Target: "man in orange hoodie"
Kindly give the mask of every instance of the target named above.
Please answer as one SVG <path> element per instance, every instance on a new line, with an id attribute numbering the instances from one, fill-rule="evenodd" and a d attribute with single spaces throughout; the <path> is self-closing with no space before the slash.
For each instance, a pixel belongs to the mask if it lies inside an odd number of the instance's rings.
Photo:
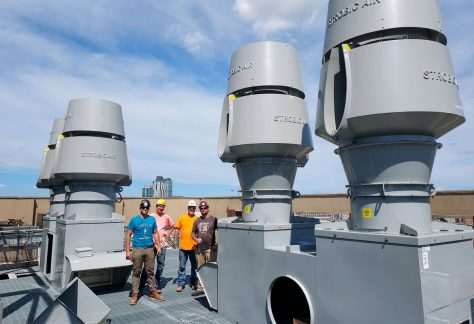
<path id="1" fill-rule="evenodd" d="M 189 258 L 191 265 L 190 287 L 196 289 L 197 278 L 196 271 L 197 265 L 195 253 L 196 242 L 192 239 L 192 232 L 194 221 L 199 217 L 195 214 L 197 203 L 193 200 L 188 201 L 188 212 L 180 216 L 176 223 L 175 228 L 177 229 L 175 232 L 175 242 L 178 238 L 178 232 L 180 232 L 179 266 L 177 283 L 178 285 L 176 291 L 180 292 L 184 289 L 186 273 L 185 272 L 187 260 Z"/>

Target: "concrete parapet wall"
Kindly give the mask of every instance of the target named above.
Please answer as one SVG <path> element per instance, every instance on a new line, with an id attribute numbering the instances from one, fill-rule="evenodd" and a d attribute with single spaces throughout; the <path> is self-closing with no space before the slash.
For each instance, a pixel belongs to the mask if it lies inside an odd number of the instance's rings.
<path id="1" fill-rule="evenodd" d="M 49 211 L 49 199 L 45 197 L 0 197 L 0 221 L 6 221 L 10 219 L 20 219 L 26 224 L 41 225 L 41 217 Z M 433 216 L 465 217 L 470 218 L 474 217 L 474 190 L 470 191 L 439 191 L 435 197 L 431 199 Z M 166 198 L 167 202 L 166 212 L 175 220 L 182 214 L 186 213 L 188 200 L 193 199 L 197 201 L 204 199 L 209 203 L 212 214 L 218 217 L 226 217 L 234 211 L 241 211 L 241 199 L 237 196 L 229 197 L 176 197 Z M 293 201 L 293 212 L 321 213 L 345 213 L 350 211 L 350 203 L 346 194 L 317 194 L 313 195 L 305 195 Z M 116 213 L 124 215 L 127 223 L 134 215 L 138 214 L 138 205 L 143 198 L 137 197 L 125 197 L 120 203 L 116 203 Z M 155 205 L 157 198 L 147 198 Z"/>

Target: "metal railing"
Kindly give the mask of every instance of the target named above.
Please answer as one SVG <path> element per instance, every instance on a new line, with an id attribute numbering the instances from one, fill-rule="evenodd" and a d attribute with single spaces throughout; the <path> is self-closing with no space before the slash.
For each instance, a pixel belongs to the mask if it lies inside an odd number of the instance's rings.
<path id="1" fill-rule="evenodd" d="M 15 268 L 38 265 L 39 255 L 38 251 L 41 243 L 43 230 L 36 227 L 26 226 L 19 226 L 15 227 L 0 227 L 0 270 L 5 270 Z"/>
<path id="2" fill-rule="evenodd" d="M 350 216 L 349 212 L 330 213 L 318 212 L 308 212 L 302 211 L 304 212 L 294 212 L 294 216 L 308 218 L 317 219 L 322 223 L 326 222 L 345 221 L 349 220 Z"/>

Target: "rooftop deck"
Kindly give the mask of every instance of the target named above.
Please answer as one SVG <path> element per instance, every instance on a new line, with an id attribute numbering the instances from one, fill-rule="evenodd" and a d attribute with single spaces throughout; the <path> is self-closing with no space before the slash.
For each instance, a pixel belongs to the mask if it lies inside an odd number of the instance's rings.
<path id="1" fill-rule="evenodd" d="M 135 306 L 129 305 L 129 296 L 131 288 L 131 277 L 121 290 L 102 292 L 96 293 L 108 306 L 111 310 L 108 323 L 196 323 L 231 323 L 218 315 L 216 311 L 210 310 L 205 296 L 194 297 L 190 296 L 193 291 L 187 286 L 182 293 L 175 292 L 178 263 L 178 255 L 177 250 L 167 250 L 166 265 L 163 273 L 162 292 L 166 299 L 163 303 L 151 300 L 147 296 L 143 296 Z M 38 267 L 32 267 L 15 271 L 17 278 L 0 280 L 0 297 L 3 304 L 3 324 L 19 324 L 30 323 L 54 301 L 57 294 L 40 272 Z M 191 270 L 188 262 L 187 273 Z"/>

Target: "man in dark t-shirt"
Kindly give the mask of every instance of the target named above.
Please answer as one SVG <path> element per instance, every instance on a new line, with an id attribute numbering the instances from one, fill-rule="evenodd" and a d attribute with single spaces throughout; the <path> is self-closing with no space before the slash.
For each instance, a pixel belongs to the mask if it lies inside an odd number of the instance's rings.
<path id="1" fill-rule="evenodd" d="M 212 262 L 216 261 L 217 257 L 216 232 L 217 226 L 217 218 L 209 214 L 209 206 L 206 201 L 202 200 L 199 204 L 201 215 L 193 224 L 192 235 L 193 240 L 198 244 L 195 251 L 198 270 L 205 262 Z M 198 283 L 196 292 L 192 293 L 192 296 L 196 296 L 203 293 L 203 288 L 200 282 Z"/>

